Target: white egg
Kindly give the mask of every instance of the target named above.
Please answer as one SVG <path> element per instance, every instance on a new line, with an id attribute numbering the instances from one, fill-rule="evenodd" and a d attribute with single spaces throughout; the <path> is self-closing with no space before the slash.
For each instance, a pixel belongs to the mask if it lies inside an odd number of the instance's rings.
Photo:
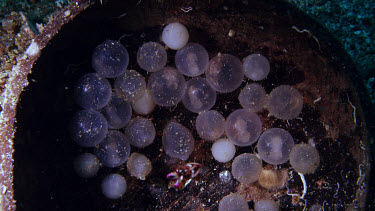
<path id="1" fill-rule="evenodd" d="M 101 185 L 103 194 L 108 198 L 111 199 L 116 199 L 121 198 L 126 191 L 127 187 L 127 184 L 125 178 L 119 174 L 115 173 L 112 174 L 108 175 L 103 179 L 103 180 Z"/>
<path id="2" fill-rule="evenodd" d="M 170 48 L 174 50 L 177 50 L 183 48 L 187 43 L 189 39 L 189 34 L 185 26 L 179 23 L 174 23 L 168 24 L 164 29 L 162 33 L 162 41 Z"/>
<path id="3" fill-rule="evenodd" d="M 229 161 L 234 157 L 236 150 L 236 149 L 233 143 L 227 139 L 220 139 L 213 144 L 211 149 L 213 157 L 219 162 L 225 163 Z"/>

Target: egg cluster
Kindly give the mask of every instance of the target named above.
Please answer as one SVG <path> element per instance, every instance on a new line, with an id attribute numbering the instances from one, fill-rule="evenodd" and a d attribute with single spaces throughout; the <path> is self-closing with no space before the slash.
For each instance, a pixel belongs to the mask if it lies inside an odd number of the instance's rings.
<path id="1" fill-rule="evenodd" d="M 143 148 L 152 144 L 157 134 L 153 121 L 140 115 L 150 115 L 156 106 L 171 107 L 181 102 L 187 110 L 198 114 L 195 124 L 197 133 L 203 140 L 212 141 L 212 155 L 219 162 L 226 163 L 234 159 L 232 165 L 232 176 L 241 183 L 252 183 L 257 181 L 262 173 L 262 160 L 268 164 L 277 165 L 289 162 L 296 171 L 304 174 L 313 173 L 319 164 L 319 154 L 313 146 L 306 144 L 295 145 L 293 138 L 286 129 L 272 128 L 263 131 L 261 118 L 255 113 L 265 108 L 273 116 L 279 119 L 286 120 L 297 118 L 302 110 L 303 97 L 294 87 L 286 85 L 276 87 L 268 96 L 261 84 L 253 83 L 247 84 L 241 91 L 238 98 L 242 108 L 234 111 L 226 118 L 218 111 L 210 110 L 215 105 L 217 94 L 232 92 L 240 87 L 245 76 L 254 82 L 265 79 L 270 71 L 270 64 L 264 56 L 254 53 L 241 60 L 233 55 L 220 53 L 210 59 L 205 47 L 197 43 L 188 43 L 189 37 L 187 29 L 181 23 L 171 23 L 165 27 L 162 33 L 162 39 L 168 48 L 177 50 L 175 57 L 175 67 L 167 66 L 167 52 L 164 46 L 156 42 L 148 42 L 139 47 L 136 58 L 138 66 L 151 74 L 147 79 L 137 71 L 128 69 L 129 57 L 127 49 L 117 41 L 108 40 L 97 46 L 92 55 L 92 66 L 96 73 L 86 73 L 78 80 L 74 90 L 74 99 L 82 109 L 73 116 L 69 125 L 69 131 L 73 140 L 82 147 L 93 147 L 93 154 L 87 153 L 78 156 L 74 162 L 74 168 L 79 176 L 87 178 L 95 175 L 101 165 L 110 168 L 122 166 L 125 162 L 130 175 L 144 181 L 152 169 L 151 160 L 141 153 L 131 152 L 131 147 Z M 163 151 L 172 158 L 187 160 L 194 149 L 195 140 L 190 130 L 176 120 L 172 120 L 164 126 L 162 138 Z M 103 194 L 112 199 L 120 198 L 125 192 L 127 186 L 125 178 L 118 174 L 110 174 L 102 182 Z M 247 208 L 247 202 L 237 194 L 230 194 L 222 199 L 218 210 L 227 210 L 227 207 L 238 207 L 238 211 Z M 273 201 L 262 200 L 255 203 L 255 210 L 269 209 L 274 210 L 279 206 Z M 238 147 L 251 146 L 257 142 L 258 154 L 244 153 L 234 158 Z"/>

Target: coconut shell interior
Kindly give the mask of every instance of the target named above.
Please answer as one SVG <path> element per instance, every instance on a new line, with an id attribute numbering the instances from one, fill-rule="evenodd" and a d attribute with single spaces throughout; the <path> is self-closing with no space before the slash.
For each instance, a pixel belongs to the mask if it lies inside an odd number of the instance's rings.
<path id="1" fill-rule="evenodd" d="M 333 36 L 311 19 L 286 4 L 273 1 L 143 1 L 107 1 L 94 3 L 61 28 L 41 51 L 28 76 L 29 84 L 22 93 L 17 107 L 14 144 L 14 196 L 18 210 L 79 210 L 131 210 L 137 209 L 156 210 L 164 209 L 183 210 L 215 210 L 222 198 L 232 192 L 238 192 L 249 201 L 249 206 L 253 209 L 254 201 L 264 198 L 275 199 L 282 209 L 301 210 L 314 204 L 319 204 L 332 209 L 346 209 L 350 207 L 363 207 L 366 203 L 366 185 L 369 172 L 368 135 L 365 116 L 367 98 L 360 91 L 363 87 L 358 83 L 353 64 Z M 287 194 L 293 193 L 302 194 L 303 184 L 299 175 L 293 170 L 288 162 L 277 167 L 288 172 L 287 185 L 279 189 L 268 190 L 257 183 L 241 184 L 233 178 L 227 183 L 220 181 L 219 173 L 225 170 L 231 170 L 231 163 L 219 163 L 212 157 L 210 149 L 213 142 L 201 140 L 195 130 L 195 121 L 197 114 L 188 111 L 181 103 L 171 108 L 156 107 L 155 111 L 147 117 L 156 125 L 156 138 L 153 144 L 143 149 L 132 148 L 132 152 L 144 153 L 152 162 L 153 169 L 145 181 L 137 180 L 128 173 L 125 164 L 117 168 L 102 167 L 94 178 L 84 179 L 77 176 L 72 165 L 74 158 L 82 152 L 92 152 L 92 149 L 79 147 L 69 136 L 67 125 L 73 114 L 80 109 L 72 97 L 74 84 L 81 75 L 94 71 L 91 66 L 91 56 L 94 48 L 106 39 L 119 40 L 127 49 L 130 56 L 129 69 L 136 69 L 147 79 L 150 75 L 136 64 L 136 50 L 147 41 L 161 42 L 160 37 L 164 25 L 175 21 L 184 24 L 190 33 L 190 42 L 198 42 L 208 50 L 211 59 L 219 53 L 229 53 L 241 59 L 252 53 L 260 53 L 270 60 L 271 71 L 267 79 L 257 82 L 263 86 L 268 94 L 279 85 L 292 85 L 303 95 L 304 106 L 298 118 L 286 121 L 270 116 L 267 109 L 258 112 L 263 124 L 263 130 L 274 127 L 282 128 L 290 132 L 296 143 L 314 143 L 320 154 L 320 165 L 314 174 L 305 175 L 307 191 L 303 200 Z M 195 139 L 195 149 L 186 162 L 170 158 L 162 149 L 161 139 L 164 127 L 169 121 L 177 121 L 191 130 Z M 168 188 L 167 174 L 187 162 L 196 162 L 204 164 L 201 174 L 182 190 Z M 128 190 L 120 200 L 109 200 L 102 194 L 100 185 L 103 178 L 110 173 L 119 173 L 127 179 Z M 219 111 L 226 117 L 235 110 L 241 108 L 237 96 L 245 85 L 254 82 L 245 78 L 241 87 L 232 93 L 218 94 L 214 109 Z M 255 153 L 255 145 L 248 147 L 237 147 L 236 156 L 242 153 Z M 175 51 L 168 49 L 168 66 L 174 66 Z"/>

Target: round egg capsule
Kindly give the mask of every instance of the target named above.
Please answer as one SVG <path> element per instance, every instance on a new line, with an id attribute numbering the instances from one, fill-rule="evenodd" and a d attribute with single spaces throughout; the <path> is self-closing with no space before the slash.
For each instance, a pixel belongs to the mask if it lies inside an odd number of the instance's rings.
<path id="1" fill-rule="evenodd" d="M 248 153 L 245 153 L 240 155 L 235 158 L 232 164 L 232 175 L 233 175 L 235 179 L 242 183 L 249 184 L 254 182 L 257 181 L 261 173 L 262 169 L 262 162 L 256 155 Z"/>
<path id="2" fill-rule="evenodd" d="M 138 100 L 134 101 L 132 105 L 133 109 L 137 114 L 144 115 L 148 115 L 154 110 L 155 106 L 155 102 L 154 102 L 150 93 L 148 89 L 146 89 L 144 95 L 140 98 Z"/>
<path id="3" fill-rule="evenodd" d="M 117 77 L 114 84 L 114 88 L 117 94 L 127 100 L 133 102 L 136 100 L 140 99 L 144 94 L 146 89 L 146 85 L 145 78 L 135 70 L 128 70 L 121 76 Z"/>
<path id="4" fill-rule="evenodd" d="M 164 130 L 162 139 L 162 143 L 165 151 L 169 156 L 173 158 L 177 158 L 183 160 L 187 160 L 189 156 L 192 152 L 194 148 L 194 139 L 191 133 L 187 128 L 180 124 L 175 122 L 171 122 L 169 123 L 168 123 Z"/>
<path id="5" fill-rule="evenodd" d="M 268 75 L 270 71 L 270 64 L 268 60 L 263 56 L 259 54 L 252 54 L 248 56 L 244 59 L 244 61 L 243 66 L 245 75 L 250 79 L 257 81 L 265 79 Z"/>
<path id="6" fill-rule="evenodd" d="M 125 130 L 125 133 L 128 138 L 131 145 L 137 147 L 142 148 L 152 144 L 155 138 L 155 128 L 153 124 L 150 120 L 140 117 L 136 117 L 131 120 L 127 126 Z"/>
<path id="7" fill-rule="evenodd" d="M 216 101 L 216 94 L 215 90 L 213 90 L 204 78 L 198 77 L 197 78 L 193 78 L 189 80 L 186 84 L 185 94 L 184 95 L 182 99 L 182 102 L 187 109 L 193 112 L 198 113 L 202 111 L 208 110 L 213 107 Z"/>
<path id="8" fill-rule="evenodd" d="M 93 53 L 92 58 L 92 66 L 94 69 L 101 77 L 112 78 L 119 76 L 124 73 L 128 65 L 129 61 L 129 55 L 127 49 L 123 45 L 116 41 L 111 40 L 107 40 L 96 47 Z"/>
<path id="9" fill-rule="evenodd" d="M 150 173 L 152 169 L 152 165 L 150 160 L 144 155 L 139 153 L 133 152 L 135 153 L 132 153 L 127 162 L 127 168 L 130 175 L 136 177 L 136 178 L 141 180 L 145 180 L 146 176 Z"/>
<path id="10" fill-rule="evenodd" d="M 83 153 L 78 156 L 75 159 L 73 163 L 73 166 L 78 176 L 85 178 L 89 178 L 92 177 L 96 175 L 100 167 L 100 163 L 97 157 L 94 155 L 90 153 Z"/>
<path id="11" fill-rule="evenodd" d="M 211 150 L 213 157 L 219 162 L 225 163 L 231 160 L 234 156 L 236 152 L 236 149 L 233 143 L 227 139 L 221 139 L 213 143 Z"/>
<path id="12" fill-rule="evenodd" d="M 236 193 L 232 193 L 222 198 L 219 204 L 219 211 L 248 211 L 249 209 L 246 199 L 240 195 Z"/>
<path id="13" fill-rule="evenodd" d="M 93 110 L 81 110 L 76 113 L 72 118 L 68 126 L 70 134 L 73 140 L 77 142 L 78 145 L 85 147 L 93 147 L 102 142 L 108 131 L 108 125 L 106 120 L 104 116 L 98 112 Z"/>
<path id="14" fill-rule="evenodd" d="M 231 113 L 228 117 L 225 124 L 225 131 L 228 139 L 238 146 L 249 146 L 256 142 L 261 132 L 262 128 L 262 123 L 259 117 L 254 113 L 248 110 L 244 109 L 238 109 Z"/>
<path id="15" fill-rule="evenodd" d="M 85 109 L 92 109 L 96 110 L 101 108 L 105 106 L 109 101 L 111 97 L 111 86 L 107 79 L 99 76 L 94 73 L 88 73 L 79 78 L 75 86 L 74 91 L 74 96 L 76 103 L 80 106 Z"/>
<path id="16" fill-rule="evenodd" d="M 130 154 L 130 145 L 128 140 L 126 136 L 120 132 L 115 130 L 109 130 L 106 137 L 105 138 L 94 150 L 94 151 L 96 155 L 103 164 L 104 166 L 109 167 L 117 167 L 123 164 L 128 158 Z"/>
<path id="17" fill-rule="evenodd" d="M 254 211 L 278 211 L 279 209 L 279 207 L 274 200 L 265 199 L 255 202 L 254 209 Z"/>
<path id="18" fill-rule="evenodd" d="M 289 157 L 291 166 L 292 166 L 294 170 L 300 173 L 305 174 L 314 173 L 317 168 L 319 165 L 320 161 L 320 157 L 318 152 L 315 147 L 309 144 L 299 144 L 295 146 L 294 147 L 291 152 Z"/>
<path id="19" fill-rule="evenodd" d="M 163 30 L 162 35 L 162 41 L 170 48 L 174 50 L 177 50 L 183 48 L 187 43 L 189 39 L 189 34 L 185 26 L 180 23 L 174 22 L 176 23 L 171 23 L 166 26 Z"/>
<path id="20" fill-rule="evenodd" d="M 126 181 L 124 177 L 118 174 L 114 173 L 114 174 L 107 175 L 103 180 L 101 185 L 102 191 L 105 196 L 110 199 L 116 199 L 121 198 L 126 191 L 127 187 L 127 185 Z"/>
<path id="21" fill-rule="evenodd" d="M 290 133 L 280 128 L 272 128 L 265 131 L 260 137 L 257 146 L 258 152 L 261 159 L 270 164 L 276 165 L 284 163 L 289 160 L 289 155 L 291 151 L 294 146 L 294 142 L 293 138 Z"/>
<path id="22" fill-rule="evenodd" d="M 268 105 L 270 114 L 276 117 L 277 118 L 284 120 L 290 120 L 295 118 L 299 115 L 302 110 L 303 104 L 303 100 L 302 95 L 298 92 L 299 91 L 291 86 L 285 85 L 281 85 L 283 86 L 276 87 L 270 94 Z"/>
<path id="23" fill-rule="evenodd" d="M 254 112 L 260 111 L 264 106 L 266 103 L 266 93 L 264 89 L 261 85 L 254 83 L 250 84 L 249 84 L 243 89 L 242 89 L 239 95 L 239 101 L 242 107 L 250 110 Z"/>
<path id="24" fill-rule="evenodd" d="M 175 63 L 178 70 L 184 75 L 192 77 L 201 75 L 201 74 L 205 72 L 209 65 L 209 58 L 208 53 L 205 48 L 201 45 L 196 43 L 188 43 L 186 46 L 176 52 L 175 59 Z"/>
<path id="25" fill-rule="evenodd" d="M 231 92 L 237 89 L 241 84 L 243 80 L 244 76 L 242 64 L 240 60 L 233 55 L 225 54 L 219 54 L 215 57 L 210 60 L 209 68 L 205 72 L 207 81 L 214 90 L 221 93 L 226 93 Z"/>
<path id="26" fill-rule="evenodd" d="M 208 111 L 204 111 L 200 113 L 199 114 L 196 120 L 196 129 L 199 135 L 202 139 L 213 141 L 218 139 L 224 134 L 225 126 L 225 118 L 218 112 L 214 110 L 210 110 Z"/>
<path id="27" fill-rule="evenodd" d="M 317 204 L 312 205 L 309 209 L 309 211 L 322 211 L 323 210 L 321 205 Z"/>
<path id="28" fill-rule="evenodd" d="M 111 129 L 119 129 L 123 127 L 130 121 L 132 114 L 132 110 L 129 102 L 125 101 L 123 98 L 118 98 L 120 97 L 113 96 L 107 105 L 103 108 L 100 111 L 106 119 L 108 123 L 108 128 Z"/>
<path id="29" fill-rule="evenodd" d="M 288 173 L 289 172 L 285 169 L 277 169 L 279 170 L 263 168 L 259 178 L 258 179 L 258 183 L 260 186 L 269 190 L 277 190 L 283 188 L 287 183 L 289 178 Z"/>
<path id="30" fill-rule="evenodd" d="M 185 80 L 183 75 L 175 69 L 170 67 L 166 67 L 161 70 L 152 74 L 148 81 L 148 88 L 156 104 L 160 106 L 166 107 L 170 107 L 178 104 L 181 100 L 184 94 L 186 86 Z"/>
<path id="31" fill-rule="evenodd" d="M 142 45 L 138 50 L 137 55 L 137 62 L 140 67 L 145 70 L 149 72 L 155 72 L 162 69 L 166 65 L 167 61 L 167 53 L 163 46 L 161 44 L 154 42 L 147 42 Z"/>

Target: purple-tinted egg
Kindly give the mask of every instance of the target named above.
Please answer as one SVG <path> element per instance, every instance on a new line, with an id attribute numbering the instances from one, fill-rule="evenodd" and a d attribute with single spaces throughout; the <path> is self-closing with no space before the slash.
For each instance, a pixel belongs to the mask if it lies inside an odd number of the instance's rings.
<path id="1" fill-rule="evenodd" d="M 184 95 L 182 99 L 182 102 L 187 109 L 191 111 L 196 113 L 208 110 L 213 107 L 216 101 L 216 91 L 211 88 L 205 79 L 200 77 L 196 77 L 189 80 L 186 84 L 185 94 Z"/>
<path id="2" fill-rule="evenodd" d="M 161 70 L 156 72 L 151 75 L 148 81 L 148 89 L 152 95 L 153 99 L 157 105 L 165 107 L 170 107 L 178 104 L 181 100 L 184 94 L 186 86 L 184 76 L 179 72 L 175 69 L 171 67 L 166 67 Z"/>
<path id="3" fill-rule="evenodd" d="M 167 124 L 164 130 L 162 140 L 163 146 L 166 153 L 170 156 L 174 158 L 178 158 L 182 160 L 187 160 L 189 156 L 192 152 L 194 148 L 194 139 L 191 133 L 187 128 L 180 124 L 175 122 L 169 122 L 171 123 Z"/>
<path id="4" fill-rule="evenodd" d="M 123 164 L 128 158 L 130 154 L 130 144 L 127 137 L 122 133 L 118 131 L 114 130 L 109 130 L 106 137 L 105 138 L 94 150 L 96 155 L 103 164 L 104 166 L 111 167 L 117 167 Z"/>
<path id="5" fill-rule="evenodd" d="M 118 96 L 122 97 L 126 100 L 132 102 L 133 102 L 139 99 L 144 95 L 146 88 L 146 82 L 144 77 L 136 71 L 134 70 L 127 70 L 124 74 L 116 78 L 114 85 L 114 88 Z"/>
<path id="6" fill-rule="evenodd" d="M 99 77 L 96 73 L 88 73 L 79 78 L 75 86 L 74 91 L 74 96 L 76 103 L 80 106 L 85 109 L 92 109 L 96 110 L 101 108 L 105 106 L 109 101 L 111 97 L 111 86 L 107 79 L 103 77 Z"/>
<path id="7" fill-rule="evenodd" d="M 270 94 L 268 105 L 270 114 L 276 117 L 277 118 L 284 120 L 290 120 L 298 117 L 298 116 L 302 110 L 303 106 L 303 98 L 299 91 L 291 86 L 286 85 L 282 85 L 280 86 L 275 88 Z"/>
<path id="8" fill-rule="evenodd" d="M 279 128 L 272 128 L 265 131 L 259 138 L 257 146 L 259 155 L 261 159 L 270 164 L 276 165 L 284 163 L 289 160 L 289 155 L 291 151 L 294 146 L 294 142 L 293 138 L 290 133 L 283 129 Z"/>
<path id="9" fill-rule="evenodd" d="M 238 146 L 247 146 L 251 145 L 256 142 L 261 132 L 262 128 L 262 123 L 259 117 L 254 113 L 249 110 L 245 109 L 238 109 L 231 113 L 226 120 L 225 129 L 228 139 Z"/>
<path id="10" fill-rule="evenodd" d="M 76 172 L 79 176 L 84 178 L 88 178 L 92 177 L 96 175 L 100 167 L 100 163 L 97 157 L 94 155 L 90 153 L 83 153 L 78 156 L 75 159 L 73 163 L 73 166 Z"/>
<path id="11" fill-rule="evenodd" d="M 132 110 L 129 102 L 125 101 L 123 98 L 118 98 L 120 97 L 113 96 L 107 105 L 103 108 L 100 111 L 106 119 L 108 123 L 108 128 L 111 129 L 119 129 L 123 127 L 130 121 L 132 114 Z"/>
<path id="12" fill-rule="evenodd" d="M 261 85 L 254 83 L 250 84 L 249 84 L 242 89 L 239 95 L 239 101 L 242 107 L 250 110 L 254 112 L 260 111 L 266 104 L 266 93 L 264 89 Z"/>
<path id="13" fill-rule="evenodd" d="M 79 145 L 85 147 L 93 147 L 102 142 L 108 131 L 108 125 L 106 120 L 104 116 L 98 112 L 93 110 L 81 110 L 76 113 L 72 118 L 68 127 L 71 136 L 74 141 Z"/>
<path id="14" fill-rule="evenodd" d="M 252 54 L 248 56 L 244 59 L 244 61 L 243 66 L 245 75 L 250 79 L 257 81 L 265 79 L 268 75 L 270 71 L 270 64 L 268 60 L 263 56 L 259 54 Z"/>
<path id="15" fill-rule="evenodd" d="M 256 155 L 248 153 L 243 153 L 235 158 L 232 164 L 232 174 L 236 180 L 237 180 L 242 183 L 249 184 L 257 181 L 261 173 L 262 169 L 262 162 Z"/>
<path id="16" fill-rule="evenodd" d="M 206 50 L 202 45 L 195 43 L 188 43 L 186 46 L 176 52 L 175 59 L 175 64 L 178 70 L 184 75 L 192 77 L 200 75 L 206 71 L 209 65 L 209 58 L 208 54 Z"/>
<path id="17" fill-rule="evenodd" d="M 225 130 L 225 119 L 218 111 L 212 110 L 208 110 L 210 111 L 204 111 L 200 113 L 199 114 L 196 120 L 196 129 L 199 135 L 202 139 L 213 141 L 219 139 L 223 134 Z"/>
<path id="18" fill-rule="evenodd" d="M 237 89 L 241 84 L 243 80 L 244 76 L 242 64 L 240 60 L 236 57 L 232 55 L 226 54 L 219 54 L 211 59 L 209 66 L 205 73 L 206 75 L 206 79 L 212 88 L 218 92 L 222 93 L 226 93 L 231 92 Z"/>
<path id="19" fill-rule="evenodd" d="M 101 185 L 102 191 L 105 196 L 110 199 L 116 199 L 121 198 L 126 191 L 127 187 L 127 184 L 125 178 L 119 174 L 114 173 L 109 175 L 104 178 Z"/>
<path id="20" fill-rule="evenodd" d="M 125 130 L 125 133 L 128 138 L 131 145 L 137 147 L 142 148 L 152 144 L 155 138 L 155 128 L 153 124 L 150 120 L 140 117 L 136 117 L 131 120 L 127 126 Z"/>
<path id="21" fill-rule="evenodd" d="M 149 72 L 155 72 L 162 69 L 166 65 L 167 61 L 167 53 L 163 46 L 159 43 L 153 42 L 147 42 L 142 45 L 138 50 L 137 55 L 137 62 L 140 67 L 145 70 Z"/>
<path id="22" fill-rule="evenodd" d="M 295 145 L 291 152 L 289 156 L 291 166 L 292 166 L 294 170 L 298 172 L 303 174 L 307 174 L 314 173 L 315 171 L 318 167 L 320 162 L 320 158 L 319 153 L 315 147 L 309 144 L 305 144 L 303 143 L 301 144 Z"/>
<path id="23" fill-rule="evenodd" d="M 129 60 L 129 55 L 127 49 L 120 43 L 116 41 L 111 40 L 107 40 L 102 43 L 96 47 L 93 53 L 92 58 L 92 66 L 99 76 L 109 78 L 113 78 L 119 76 L 124 73 L 128 66 Z"/>
<path id="24" fill-rule="evenodd" d="M 219 204 L 219 206 L 218 210 L 221 211 L 248 211 L 249 209 L 249 207 L 245 198 L 242 196 L 236 193 L 232 193 L 222 198 Z"/>

